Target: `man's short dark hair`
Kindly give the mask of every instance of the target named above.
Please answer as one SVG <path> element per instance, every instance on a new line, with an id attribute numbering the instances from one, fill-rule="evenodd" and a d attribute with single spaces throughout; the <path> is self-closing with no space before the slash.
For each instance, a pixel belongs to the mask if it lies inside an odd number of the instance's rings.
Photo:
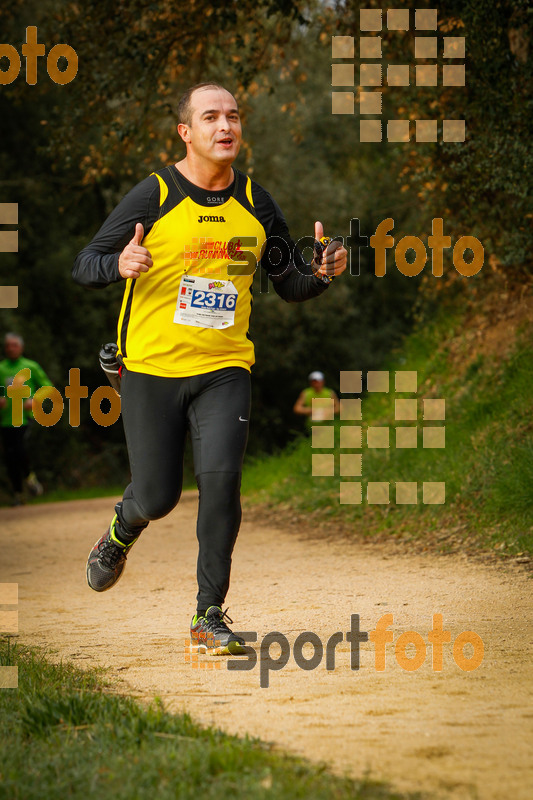
<path id="1" fill-rule="evenodd" d="M 207 88 L 221 89 L 225 91 L 229 91 L 226 88 L 216 81 L 210 81 L 206 82 L 202 82 L 189 87 L 181 97 L 178 103 L 177 112 L 178 124 L 185 124 L 190 126 L 192 122 L 191 96 L 197 90 Z"/>

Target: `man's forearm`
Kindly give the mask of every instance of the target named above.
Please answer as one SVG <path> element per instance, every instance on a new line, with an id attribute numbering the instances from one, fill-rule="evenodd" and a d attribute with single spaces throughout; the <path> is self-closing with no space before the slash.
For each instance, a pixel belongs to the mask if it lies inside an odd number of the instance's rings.
<path id="1" fill-rule="evenodd" d="M 102 288 L 112 283 L 117 282 L 122 279 L 119 272 L 118 265 L 119 253 L 107 254 L 102 254 L 86 248 L 80 252 L 76 258 L 73 269 L 73 279 L 79 284 L 93 288 Z"/>
<path id="2" fill-rule="evenodd" d="M 320 295 L 328 288 L 328 284 L 323 282 L 312 274 L 302 274 L 297 267 L 293 267 L 280 281 L 280 278 L 274 278 L 273 283 L 275 290 L 280 297 L 287 302 L 302 302 Z"/>

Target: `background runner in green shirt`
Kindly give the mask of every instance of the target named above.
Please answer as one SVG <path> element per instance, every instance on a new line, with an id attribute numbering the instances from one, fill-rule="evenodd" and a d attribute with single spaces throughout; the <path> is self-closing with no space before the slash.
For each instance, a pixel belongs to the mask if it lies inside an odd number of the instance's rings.
<path id="1" fill-rule="evenodd" d="M 314 371 L 309 374 L 308 378 L 310 386 L 303 390 L 300 394 L 293 408 L 295 413 L 306 416 L 306 421 L 309 425 L 320 420 L 311 420 L 312 408 L 312 400 L 316 398 L 333 398 L 335 414 L 339 412 L 339 401 L 335 392 L 324 385 L 325 381 L 325 377 L 323 373 L 319 371 Z"/>
<path id="2" fill-rule="evenodd" d="M 29 422 L 33 417 L 32 410 L 32 398 L 36 390 L 43 386 L 52 386 L 51 381 L 38 363 L 23 356 L 24 345 L 23 338 L 13 332 L 5 335 L 4 346 L 6 357 L 0 364 L 0 429 L 7 472 L 11 483 L 14 495 L 13 501 L 15 505 L 22 504 L 24 497 L 24 485 L 32 495 L 41 495 L 44 489 L 31 469 L 27 444 Z M 12 400 L 7 395 L 7 387 L 12 385 L 18 373 L 25 368 L 29 370 L 30 378 L 21 381 L 30 387 L 31 396 L 24 400 L 22 425 L 14 427 L 12 415 Z"/>

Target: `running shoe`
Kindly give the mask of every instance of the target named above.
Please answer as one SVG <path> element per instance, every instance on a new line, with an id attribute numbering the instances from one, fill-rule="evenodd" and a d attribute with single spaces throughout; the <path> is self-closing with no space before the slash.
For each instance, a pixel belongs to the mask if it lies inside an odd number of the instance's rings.
<path id="1" fill-rule="evenodd" d="M 191 652 L 205 653 L 211 655 L 238 655 L 246 653 L 245 640 L 233 633 L 224 620 L 233 623 L 226 611 L 217 606 L 210 606 L 207 610 L 205 616 L 200 617 L 196 615 L 192 618 L 190 631 L 191 643 Z"/>
<path id="2" fill-rule="evenodd" d="M 29 492 L 33 496 L 38 496 L 42 495 L 44 490 L 42 485 L 37 478 L 35 472 L 31 472 L 25 480 L 26 486 Z"/>
<path id="3" fill-rule="evenodd" d="M 123 573 L 128 552 L 133 545 L 136 539 L 128 545 L 124 545 L 115 536 L 115 526 L 117 519 L 116 513 L 107 532 L 96 543 L 90 552 L 87 564 L 87 580 L 90 587 L 94 590 L 100 592 L 106 591 L 116 583 Z"/>

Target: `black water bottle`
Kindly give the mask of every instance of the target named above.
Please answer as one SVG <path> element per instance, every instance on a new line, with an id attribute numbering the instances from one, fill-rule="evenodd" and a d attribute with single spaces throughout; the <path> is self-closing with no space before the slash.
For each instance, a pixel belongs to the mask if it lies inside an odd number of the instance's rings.
<path id="1" fill-rule="evenodd" d="M 107 343 L 101 347 L 99 357 L 100 365 L 105 373 L 112 387 L 120 397 L 121 379 L 119 369 L 121 365 L 117 357 L 118 347 L 116 343 Z"/>

